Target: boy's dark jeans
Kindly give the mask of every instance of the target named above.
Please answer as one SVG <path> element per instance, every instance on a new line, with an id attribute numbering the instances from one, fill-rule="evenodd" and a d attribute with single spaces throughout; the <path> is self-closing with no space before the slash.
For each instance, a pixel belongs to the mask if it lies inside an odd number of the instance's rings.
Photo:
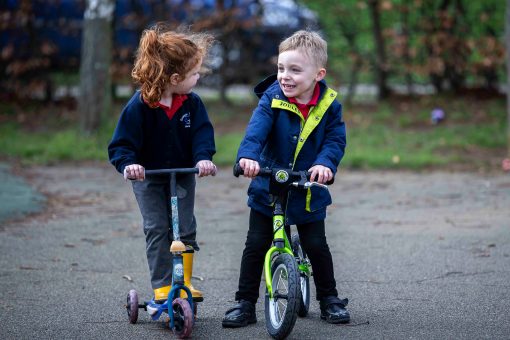
<path id="1" fill-rule="evenodd" d="M 252 209 L 250 213 L 249 228 L 245 245 L 242 257 L 239 282 L 239 289 L 235 295 L 235 300 L 246 300 L 256 304 L 259 295 L 259 286 L 260 286 L 265 254 L 270 247 L 273 239 L 272 221 L 272 217 L 268 217 Z M 302 248 L 307 254 L 313 269 L 313 277 L 316 287 L 316 297 L 318 301 L 328 296 L 338 296 L 334 274 L 332 258 L 326 239 L 324 220 L 306 224 L 296 225 L 299 235 Z"/>

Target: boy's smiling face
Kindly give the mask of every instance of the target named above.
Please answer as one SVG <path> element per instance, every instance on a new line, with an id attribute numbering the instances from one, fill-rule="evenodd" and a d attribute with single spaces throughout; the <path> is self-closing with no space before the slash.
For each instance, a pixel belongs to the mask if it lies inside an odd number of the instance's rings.
<path id="1" fill-rule="evenodd" d="M 278 71 L 277 78 L 281 89 L 288 98 L 294 97 L 299 103 L 306 104 L 311 100 L 316 83 L 324 78 L 326 71 L 324 68 L 318 66 L 307 54 L 297 50 L 289 50 L 279 54 L 278 59 Z"/>

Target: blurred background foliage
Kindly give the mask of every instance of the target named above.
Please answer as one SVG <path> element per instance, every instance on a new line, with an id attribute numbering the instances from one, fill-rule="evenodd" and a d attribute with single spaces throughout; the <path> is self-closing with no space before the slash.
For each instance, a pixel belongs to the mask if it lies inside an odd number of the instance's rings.
<path id="1" fill-rule="evenodd" d="M 355 168 L 400 168 L 421 169 L 434 168 L 491 169 L 505 152 L 506 140 L 505 133 L 506 117 L 503 87 L 506 83 L 504 31 L 506 3 L 500 0 L 169 0 L 116 0 L 111 20 L 113 45 L 109 69 L 112 82 L 113 107 L 102 115 L 101 125 L 86 134 L 78 125 L 79 74 L 85 11 L 88 4 L 86 0 L 0 0 L 0 157 L 44 164 L 64 160 L 106 160 L 106 147 L 123 104 L 134 90 L 130 75 L 135 50 L 142 29 L 163 20 L 173 27 L 212 31 L 218 40 L 208 61 L 212 72 L 201 79 L 201 87 L 196 90 L 203 97 L 215 125 L 218 150 L 215 161 L 225 166 L 232 163 L 245 126 L 257 101 L 249 90 L 261 79 L 274 71 L 278 43 L 286 36 L 301 28 L 319 29 L 329 43 L 328 84 L 339 91 L 348 128 L 348 146 L 344 166 Z M 431 121 L 431 111 L 438 108 L 446 114 L 442 121 Z"/>
<path id="2" fill-rule="evenodd" d="M 274 61 L 279 40 L 300 28 L 320 29 L 328 40 L 330 49 L 330 78 L 334 86 L 355 85 L 359 82 L 378 84 L 382 97 L 390 95 L 386 88 L 393 86 L 395 91 L 413 92 L 413 85 L 420 84 L 433 85 L 435 92 L 454 91 L 458 93 L 474 87 L 494 92 L 504 79 L 504 22 L 505 2 L 499 0 L 280 0 L 116 0 L 113 16 L 113 43 L 111 74 L 115 83 L 129 84 L 134 52 L 143 29 L 157 22 L 164 21 L 175 27 L 189 27 L 194 30 L 207 30 L 216 34 L 220 43 L 215 48 L 211 59 L 214 72 L 206 82 L 227 87 L 231 84 L 252 84 L 266 74 L 274 71 Z M 8 0 L 0 2 L 1 83 L 3 96 L 48 96 L 50 101 L 55 90 L 51 83 L 72 83 L 79 68 L 85 0 Z"/>
<path id="3" fill-rule="evenodd" d="M 330 41 L 331 69 L 341 83 L 356 84 L 359 80 L 378 83 L 381 96 L 386 97 L 391 93 L 391 86 L 403 85 L 405 93 L 413 93 L 413 86 L 417 84 L 431 84 L 437 94 L 450 91 L 461 94 L 468 89 L 484 90 L 489 94 L 497 90 L 499 85 L 505 81 L 505 65 L 504 24 L 505 2 L 498 0 L 477 0 L 473 1 L 455 0 L 344 0 L 340 2 L 333 0 L 304 0 L 304 3 L 317 13 L 321 24 Z"/>

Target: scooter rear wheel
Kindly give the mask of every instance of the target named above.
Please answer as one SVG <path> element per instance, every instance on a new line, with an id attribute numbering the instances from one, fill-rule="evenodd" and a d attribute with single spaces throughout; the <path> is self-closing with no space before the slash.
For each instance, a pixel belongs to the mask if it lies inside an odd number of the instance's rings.
<path id="1" fill-rule="evenodd" d="M 128 317 L 130 323 L 134 324 L 137 322 L 138 316 L 138 295 L 136 291 L 137 290 L 131 289 L 133 290 L 130 290 L 127 296 L 127 302 L 126 306 Z"/>
<path id="2" fill-rule="evenodd" d="M 174 326 L 173 331 L 176 336 L 182 339 L 187 338 L 191 335 L 193 324 L 193 313 L 189 302 L 185 299 L 179 298 L 175 298 L 172 303 L 172 310 L 173 314 Z"/>

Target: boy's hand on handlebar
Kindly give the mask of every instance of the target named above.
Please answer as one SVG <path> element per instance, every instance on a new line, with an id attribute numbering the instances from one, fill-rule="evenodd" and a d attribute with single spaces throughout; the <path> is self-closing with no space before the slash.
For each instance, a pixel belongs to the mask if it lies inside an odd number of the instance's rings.
<path id="1" fill-rule="evenodd" d="M 324 184 L 333 179 L 334 176 L 332 171 L 329 168 L 322 165 L 313 165 L 309 170 L 310 174 L 311 173 L 310 177 L 310 181 L 314 181 L 320 183 L 320 184 Z"/>
<path id="2" fill-rule="evenodd" d="M 143 181 L 145 178 L 145 170 L 143 166 L 138 164 L 133 164 L 126 166 L 124 169 L 124 179 L 127 180 L 134 180 Z"/>
<path id="3" fill-rule="evenodd" d="M 240 158 L 239 163 L 240 167 L 243 169 L 244 175 L 245 177 L 252 178 L 256 177 L 260 170 L 260 167 L 258 162 L 254 160 L 245 158 Z"/>
<path id="4" fill-rule="evenodd" d="M 207 160 L 202 160 L 197 163 L 195 167 L 199 169 L 199 174 L 197 176 L 202 177 L 210 175 L 215 176 L 217 172 L 217 168 L 215 164 L 211 161 Z"/>

